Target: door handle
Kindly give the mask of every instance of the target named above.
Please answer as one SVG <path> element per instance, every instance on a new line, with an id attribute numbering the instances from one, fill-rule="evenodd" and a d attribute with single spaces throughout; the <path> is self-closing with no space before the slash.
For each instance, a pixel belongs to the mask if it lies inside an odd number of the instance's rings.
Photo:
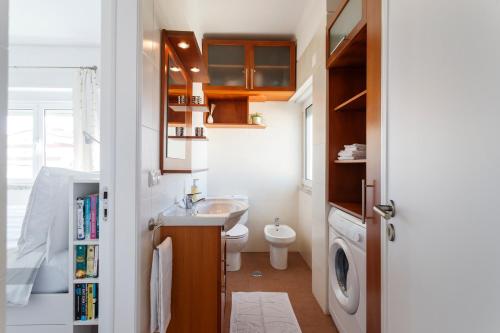
<path id="1" fill-rule="evenodd" d="M 395 216 L 396 212 L 395 204 L 393 200 L 390 200 L 388 205 L 375 205 L 372 210 L 383 218 L 387 220 L 391 219 Z"/>

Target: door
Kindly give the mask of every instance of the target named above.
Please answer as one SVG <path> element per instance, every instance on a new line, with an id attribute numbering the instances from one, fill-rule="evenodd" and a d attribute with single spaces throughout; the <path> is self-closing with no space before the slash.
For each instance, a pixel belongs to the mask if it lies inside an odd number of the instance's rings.
<path id="1" fill-rule="evenodd" d="M 222 89 L 229 90 L 248 89 L 249 84 L 248 79 L 250 69 L 248 65 L 248 58 L 249 48 L 245 42 L 241 41 L 215 40 L 203 40 L 203 53 L 205 57 L 208 68 L 210 83 L 205 85 L 211 89 Z"/>
<path id="2" fill-rule="evenodd" d="M 254 42 L 252 49 L 252 68 L 250 72 L 250 89 L 255 90 L 295 90 L 295 44 L 292 42 Z"/>
<path id="3" fill-rule="evenodd" d="M 388 0 L 387 24 L 384 65 L 387 107 L 386 188 L 383 192 L 384 199 L 396 201 L 396 216 L 384 223 L 392 223 L 395 228 L 395 241 L 386 240 L 383 258 L 383 309 L 384 333 L 454 332 L 498 332 L 500 328 L 500 220 L 498 216 L 500 180 L 500 92 L 500 36 L 500 6 L 498 1 L 437 1 Z"/>

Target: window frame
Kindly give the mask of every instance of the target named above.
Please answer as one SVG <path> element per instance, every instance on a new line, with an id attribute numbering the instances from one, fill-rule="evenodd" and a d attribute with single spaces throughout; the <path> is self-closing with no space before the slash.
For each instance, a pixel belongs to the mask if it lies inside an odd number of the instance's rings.
<path id="1" fill-rule="evenodd" d="M 306 120 L 308 109 L 311 114 L 314 117 L 312 98 L 312 96 L 308 96 L 302 105 L 302 128 L 303 134 L 302 145 L 303 149 L 302 150 L 302 187 L 308 191 L 312 190 L 313 175 L 311 179 L 307 179 L 307 157 L 308 153 L 307 146 L 307 118 Z M 312 130 L 311 139 L 313 140 L 314 127 L 313 125 Z M 313 160 L 313 154 L 311 151 L 311 157 Z M 314 160 L 310 163 L 313 165 Z M 313 173 L 311 169 L 311 175 Z"/>
<path id="2" fill-rule="evenodd" d="M 8 113 L 12 111 L 27 111 L 32 110 L 33 114 L 33 162 L 32 169 L 33 179 L 23 178 L 7 178 L 8 186 L 31 186 L 35 179 L 37 173 L 40 168 L 45 165 L 45 120 L 46 110 L 65 111 L 74 113 L 72 101 L 34 101 L 30 102 L 13 100 L 15 101 L 9 101 L 8 108 Z"/>

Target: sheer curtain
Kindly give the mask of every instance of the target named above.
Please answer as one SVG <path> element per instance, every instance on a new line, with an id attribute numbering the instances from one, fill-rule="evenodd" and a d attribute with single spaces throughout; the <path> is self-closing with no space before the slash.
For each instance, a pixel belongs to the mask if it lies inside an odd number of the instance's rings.
<path id="1" fill-rule="evenodd" d="M 99 89 L 96 74 L 96 70 L 87 68 L 79 70 L 76 76 L 73 92 L 74 136 L 74 143 L 75 147 L 74 151 L 75 169 L 82 171 L 99 171 L 100 164 L 99 161 L 99 146 L 100 130 L 99 121 L 100 117 L 99 106 Z"/>

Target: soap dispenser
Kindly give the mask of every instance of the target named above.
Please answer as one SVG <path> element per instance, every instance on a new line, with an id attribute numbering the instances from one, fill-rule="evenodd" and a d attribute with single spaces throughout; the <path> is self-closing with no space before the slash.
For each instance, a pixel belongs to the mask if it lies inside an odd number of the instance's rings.
<path id="1" fill-rule="evenodd" d="M 199 200 L 198 197 L 199 190 L 197 182 L 200 180 L 198 179 L 193 179 L 193 183 L 191 187 L 192 201 L 195 202 Z"/>

